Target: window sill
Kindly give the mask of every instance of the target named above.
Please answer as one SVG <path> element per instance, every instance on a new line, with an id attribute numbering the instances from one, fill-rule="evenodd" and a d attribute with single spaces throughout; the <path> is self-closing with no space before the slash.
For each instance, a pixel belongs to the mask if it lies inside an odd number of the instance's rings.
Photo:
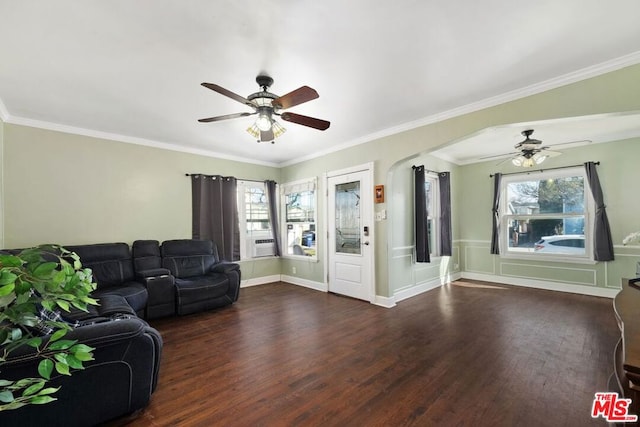
<path id="1" fill-rule="evenodd" d="M 563 256 L 560 254 L 550 255 L 534 255 L 512 254 L 501 254 L 500 257 L 501 259 L 512 260 L 525 260 L 535 262 L 546 262 L 575 264 L 579 264 L 594 265 L 598 262 L 589 258 L 583 257 L 579 257 Z"/>
<path id="2" fill-rule="evenodd" d="M 295 255 L 283 255 L 282 258 L 284 259 L 300 261 L 309 262 L 314 262 L 314 263 L 318 262 L 318 260 L 317 256 L 313 256 Z"/>

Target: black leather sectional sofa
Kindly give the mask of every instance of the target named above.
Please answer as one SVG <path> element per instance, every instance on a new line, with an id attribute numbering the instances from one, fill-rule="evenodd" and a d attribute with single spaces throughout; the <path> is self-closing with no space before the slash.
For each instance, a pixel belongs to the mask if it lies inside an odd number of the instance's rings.
<path id="1" fill-rule="evenodd" d="M 125 243 L 111 243 L 71 246 L 64 246 L 78 254 L 84 267 L 91 268 L 97 285 L 94 295 L 101 305 L 90 307 L 89 313 L 75 311 L 66 316 L 82 324 L 67 334 L 64 339 L 75 339 L 94 348 L 94 361 L 85 363 L 85 370 L 73 371 L 72 376 L 59 376 L 52 379 L 52 386 L 62 386 L 56 394 L 57 401 L 43 405 L 28 405 L 16 410 L 0 412 L 0 426 L 46 425 L 51 426 L 93 426 L 136 411 L 145 407 L 157 385 L 163 343 L 160 334 L 144 320 L 168 316 L 189 314 L 230 304 L 238 299 L 240 286 L 240 270 L 238 264 L 220 261 L 215 243 L 209 241 L 185 239 L 160 242 L 153 240 L 141 240 L 134 242 L 131 248 Z M 1 366 L 0 378 L 17 379 L 37 375 L 37 365 L 39 361 L 31 347 L 26 346 L 11 353 L 8 360 Z"/>

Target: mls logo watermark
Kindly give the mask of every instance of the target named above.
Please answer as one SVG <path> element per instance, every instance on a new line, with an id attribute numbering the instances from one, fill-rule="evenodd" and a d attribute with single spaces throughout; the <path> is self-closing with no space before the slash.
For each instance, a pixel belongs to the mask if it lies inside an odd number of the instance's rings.
<path id="1" fill-rule="evenodd" d="M 602 417 L 609 422 L 636 422 L 638 419 L 638 415 L 628 414 L 629 406 L 631 403 L 631 399 L 624 399 L 619 398 L 618 394 L 614 392 L 597 392 L 594 399 L 591 414 L 592 418 Z"/>

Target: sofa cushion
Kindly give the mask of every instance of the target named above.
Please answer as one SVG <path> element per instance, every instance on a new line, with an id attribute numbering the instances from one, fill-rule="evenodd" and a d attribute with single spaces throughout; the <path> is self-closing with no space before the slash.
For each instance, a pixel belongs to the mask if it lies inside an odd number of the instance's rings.
<path id="1" fill-rule="evenodd" d="M 100 299 L 109 295 L 118 295 L 124 298 L 129 306 L 136 312 L 142 312 L 146 306 L 148 298 L 148 291 L 142 283 L 132 281 L 119 285 L 121 286 L 98 289 L 91 295 L 96 298 Z"/>
<path id="2" fill-rule="evenodd" d="M 133 242 L 132 249 L 132 254 L 135 272 L 138 272 L 148 270 L 157 269 L 161 267 L 161 256 L 159 242 L 156 240 L 137 240 Z"/>
<path id="3" fill-rule="evenodd" d="M 229 286 L 229 279 L 224 275 L 218 274 L 183 279 L 176 279 L 175 282 L 179 303 L 187 303 L 219 297 L 227 293 Z"/>
<path id="4" fill-rule="evenodd" d="M 163 267 L 169 269 L 172 275 L 178 278 L 187 278 L 205 275 L 209 273 L 213 265 L 219 262 L 216 246 L 210 240 L 201 240 L 184 239 L 180 240 L 172 240 L 163 242 L 161 249 Z"/>
<path id="5" fill-rule="evenodd" d="M 130 281 L 134 280 L 134 275 L 133 264 L 129 247 L 126 243 L 104 243 L 98 244 L 67 246 L 65 248 L 78 254 L 82 263 L 83 267 L 92 269 L 94 278 L 100 288 L 118 285 Z"/>

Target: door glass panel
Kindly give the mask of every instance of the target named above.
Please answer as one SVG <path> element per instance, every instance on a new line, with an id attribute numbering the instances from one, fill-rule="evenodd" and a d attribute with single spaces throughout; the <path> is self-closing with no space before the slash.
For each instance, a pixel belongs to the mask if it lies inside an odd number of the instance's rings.
<path id="1" fill-rule="evenodd" d="M 336 253 L 361 254 L 360 229 L 361 231 L 360 210 L 360 181 L 355 181 L 336 185 L 335 192 L 335 201 Z"/>

